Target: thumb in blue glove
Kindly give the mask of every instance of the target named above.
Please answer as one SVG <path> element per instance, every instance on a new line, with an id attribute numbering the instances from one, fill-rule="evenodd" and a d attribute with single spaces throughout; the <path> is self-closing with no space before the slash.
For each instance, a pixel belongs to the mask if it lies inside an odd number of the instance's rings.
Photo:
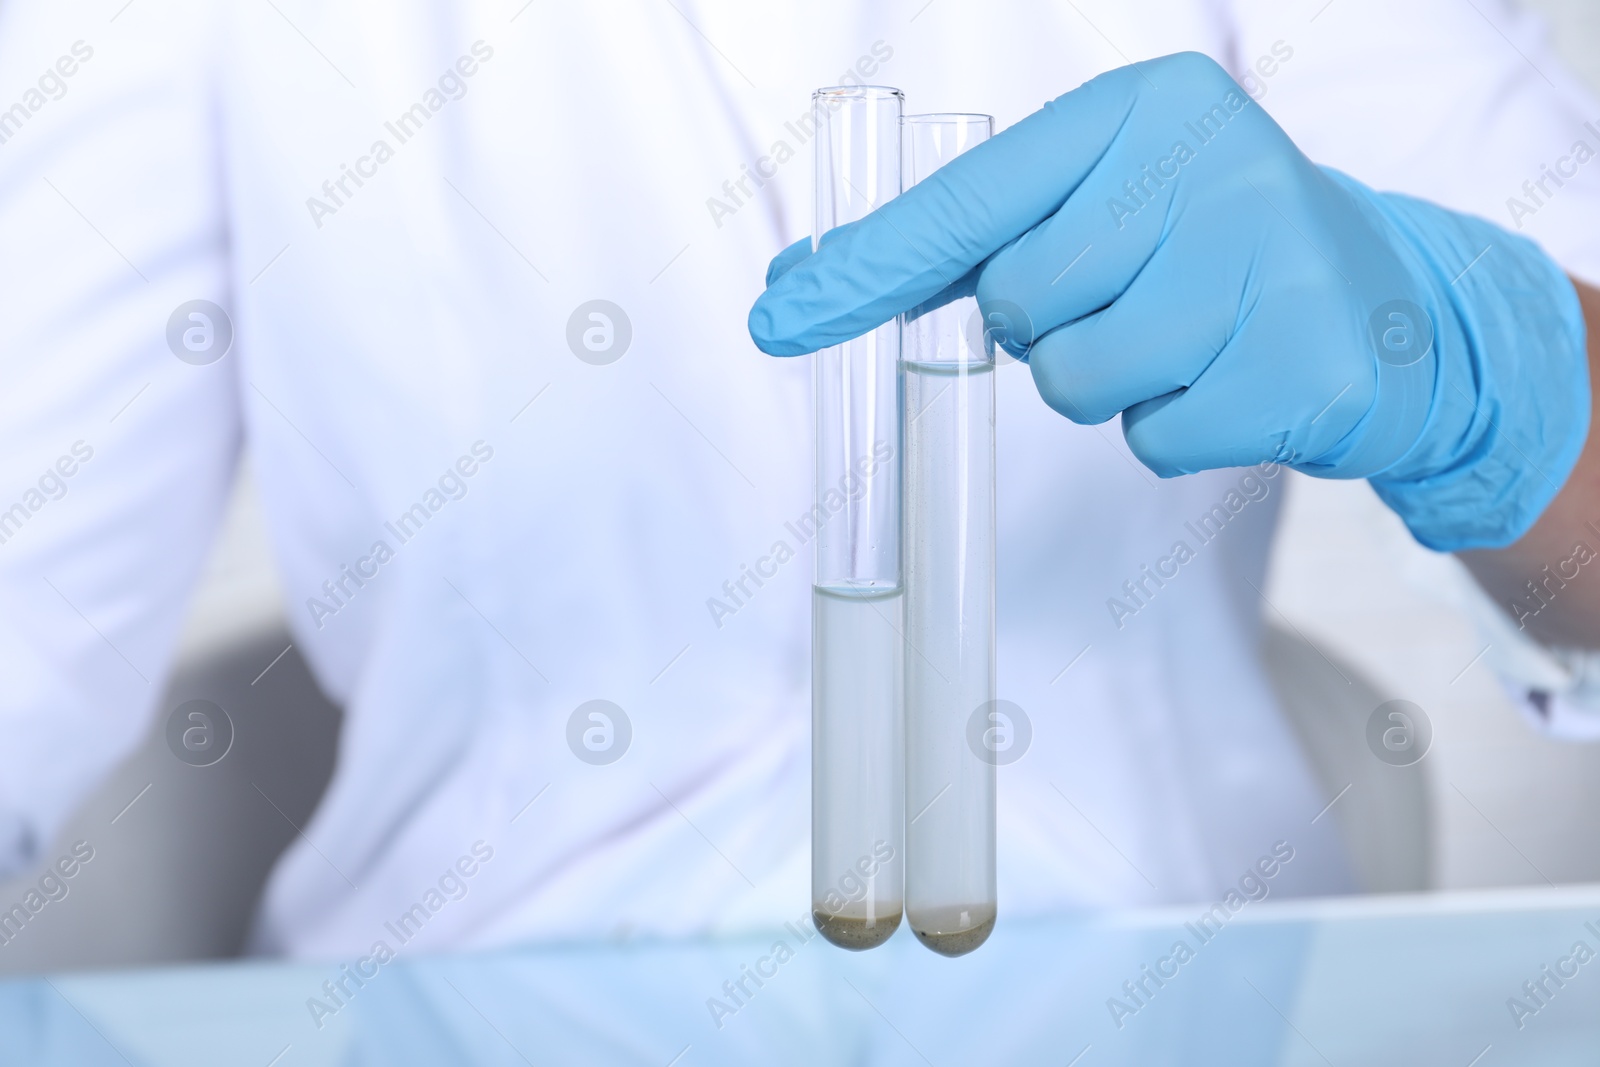
<path id="1" fill-rule="evenodd" d="M 1422 543 L 1441 550 L 1508 545 L 1532 525 L 1571 471 L 1587 433 L 1589 404 L 1583 316 L 1573 286 L 1538 246 L 1486 223 L 1411 198 L 1382 194 L 1307 159 L 1277 125 L 1213 60 L 1187 52 L 1101 75 L 955 160 L 874 214 L 828 234 L 814 255 L 797 244 L 780 255 L 750 316 L 751 337 L 767 353 L 790 356 L 841 342 L 974 280 L 984 319 L 1012 353 L 1028 359 L 1042 399 L 1073 422 L 1100 423 L 1120 413 L 1133 454 L 1162 477 L 1273 460 L 1325 477 L 1366 477 Z"/>

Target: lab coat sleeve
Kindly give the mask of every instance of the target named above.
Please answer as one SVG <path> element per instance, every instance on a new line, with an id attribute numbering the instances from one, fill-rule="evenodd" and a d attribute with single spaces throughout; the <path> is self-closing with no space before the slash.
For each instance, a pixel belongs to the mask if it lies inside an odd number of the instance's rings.
<path id="1" fill-rule="evenodd" d="M 1448 570 L 1434 586 L 1434 592 L 1455 603 L 1471 619 L 1485 645 L 1483 659 L 1498 678 L 1520 714 L 1537 731 L 1552 738 L 1575 741 L 1600 741 L 1600 652 L 1544 645 L 1531 637 L 1517 619 L 1483 590 L 1459 561 L 1448 556 Z"/>
<path id="2" fill-rule="evenodd" d="M 207 366 L 181 361 L 168 346 L 168 321 L 180 304 L 199 299 L 229 304 L 211 73 L 211 5 L 187 0 L 146 2 L 17 0 L 0 10 L 0 228 L 0 622 L 0 877 L 29 865 L 95 783 L 144 733 L 157 706 L 184 607 L 223 505 L 238 451 L 237 350 Z"/>
<path id="3" fill-rule="evenodd" d="M 1234 42 L 1225 63 L 1313 160 L 1344 171 L 1381 190 L 1409 193 L 1488 220 L 1539 242 L 1571 275 L 1600 284 L 1600 102 L 1556 57 L 1543 19 L 1500 0 L 1294 0 L 1224 0 L 1234 17 Z"/>

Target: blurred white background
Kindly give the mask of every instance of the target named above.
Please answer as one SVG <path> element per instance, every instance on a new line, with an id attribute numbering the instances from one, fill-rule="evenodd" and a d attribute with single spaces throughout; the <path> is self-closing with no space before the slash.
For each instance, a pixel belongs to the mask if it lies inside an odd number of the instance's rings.
<path id="1" fill-rule="evenodd" d="M 1274 608 L 1322 653 L 1358 669 L 1385 699 L 1408 699 L 1426 709 L 1436 732 L 1426 763 L 1432 825 L 1431 885 L 1445 889 L 1600 880 L 1600 747 L 1544 741 L 1523 723 L 1479 657 L 1484 644 L 1467 621 L 1427 588 L 1431 560 L 1363 483 L 1323 482 L 1293 474 L 1267 593 Z M 244 724 L 266 763 L 237 767 L 207 783 L 174 762 L 156 736 L 90 801 L 64 837 L 69 841 L 120 813 L 137 792 L 146 810 L 128 816 L 98 862 L 120 873 L 80 890 L 70 929 L 39 930 L 0 957 L 0 971 L 169 959 L 233 952 L 271 855 L 302 827 L 328 775 L 336 748 L 337 714 L 317 701 L 301 666 L 291 658 L 274 669 L 275 695 L 250 690 Z M 264 667 L 282 645 L 283 606 L 246 460 L 237 491 L 192 607 L 181 644 L 179 676 L 243 648 Z M 1527 0 L 1549 18 L 1566 61 L 1600 93 L 1600 5 L 1593 0 Z M 203 891 L 171 876 L 203 849 L 246 836 L 258 856 Z M 190 841 L 174 841 L 138 830 L 140 818 L 149 826 L 201 825 Z M 13 899 L 25 880 L 0 884 L 0 899 Z M 258 801 L 271 792 L 275 811 Z M 181 698 L 182 684 L 162 706 Z"/>

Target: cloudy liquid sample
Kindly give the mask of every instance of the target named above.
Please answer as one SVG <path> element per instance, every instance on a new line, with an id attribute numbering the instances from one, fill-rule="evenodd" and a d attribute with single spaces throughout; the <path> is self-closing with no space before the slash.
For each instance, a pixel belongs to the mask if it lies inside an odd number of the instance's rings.
<path id="1" fill-rule="evenodd" d="M 903 363 L 905 398 L 905 522 L 903 540 L 906 586 L 906 909 L 911 930 L 933 951 L 954 956 L 973 950 L 987 938 L 996 916 L 996 765 L 975 752 L 968 732 L 971 718 L 995 699 L 995 556 L 994 363 L 975 359 Z"/>
<path id="2" fill-rule="evenodd" d="M 903 755 L 903 718 L 902 595 L 900 587 L 840 584 L 813 587 L 812 897 L 815 926 L 829 942 L 847 949 L 869 949 L 889 939 L 902 917 L 903 787 L 900 771 Z"/>
<path id="3" fill-rule="evenodd" d="M 996 918 L 996 761 L 972 742 L 969 727 L 975 715 L 988 715 L 996 695 L 995 606 L 994 337 L 982 326 L 977 299 L 966 297 L 937 306 L 916 308 L 902 316 L 904 490 L 902 543 L 906 608 L 905 900 L 907 920 L 917 938 L 936 953 L 955 957 L 976 949 L 988 937 Z M 947 113 L 905 116 L 902 125 L 903 189 L 912 187 L 994 134 L 991 115 Z"/>
<path id="4" fill-rule="evenodd" d="M 870 949 L 888 939 L 901 922 L 903 892 L 903 696 L 901 540 L 900 325 L 896 319 L 813 355 L 816 535 L 812 634 L 812 895 L 815 926 L 829 942 L 847 949 Z M 891 87 L 855 85 L 819 89 L 813 96 L 815 167 L 814 242 L 841 225 L 860 222 L 901 192 L 902 94 Z"/>

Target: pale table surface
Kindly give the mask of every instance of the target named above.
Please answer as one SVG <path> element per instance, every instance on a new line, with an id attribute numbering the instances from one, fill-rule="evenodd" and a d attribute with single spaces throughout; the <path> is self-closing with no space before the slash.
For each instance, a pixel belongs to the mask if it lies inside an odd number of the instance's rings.
<path id="1" fill-rule="evenodd" d="M 0 1064 L 297 1067 L 305 1065 L 736 1064 L 1032 1064 L 1158 1067 L 1165 1064 L 1501 1067 L 1600 1064 L 1600 956 L 1581 965 L 1571 957 L 1578 942 L 1600 954 L 1600 887 L 1247 905 L 1206 943 L 1189 928 L 1201 908 L 1002 922 L 987 945 L 963 960 L 936 958 L 902 930 L 878 951 L 853 955 L 787 930 L 731 940 L 533 947 L 455 956 L 398 956 L 319 1021 L 307 1005 L 338 965 L 256 962 L 112 973 L 55 975 L 0 983 Z M 1118 1026 L 1108 1000 L 1134 1005 L 1122 987 L 1168 955 L 1181 938 L 1193 953 L 1176 971 Z M 1509 1006 L 1547 965 L 1577 971 L 1519 1023 Z M 757 966 L 769 975 L 736 1005 L 722 987 Z M 770 954 L 780 938 L 792 954 L 780 962 Z M 713 1018 L 711 997 L 737 1010 Z"/>

